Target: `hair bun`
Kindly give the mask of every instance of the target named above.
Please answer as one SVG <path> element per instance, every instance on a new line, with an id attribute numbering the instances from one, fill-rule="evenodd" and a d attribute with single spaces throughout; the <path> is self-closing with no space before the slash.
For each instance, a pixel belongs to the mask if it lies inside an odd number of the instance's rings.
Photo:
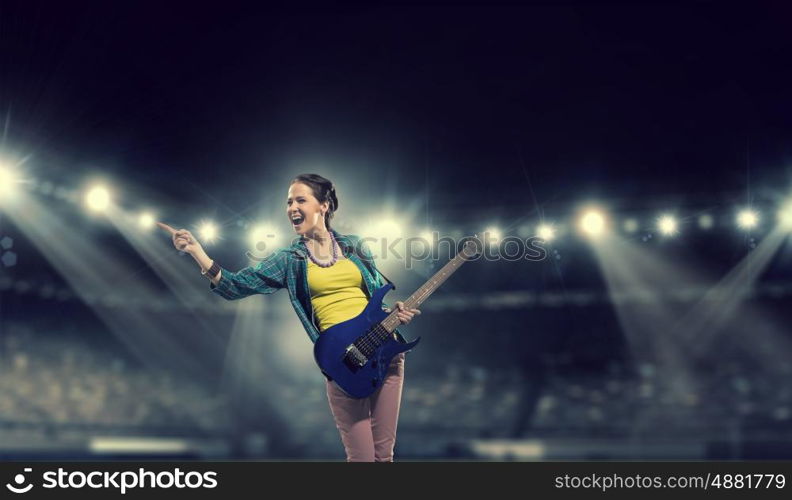
<path id="1" fill-rule="evenodd" d="M 331 200 L 332 207 L 332 211 L 334 211 L 338 209 L 338 201 L 334 185 L 331 185 L 331 186 L 329 190 L 329 196 Z"/>

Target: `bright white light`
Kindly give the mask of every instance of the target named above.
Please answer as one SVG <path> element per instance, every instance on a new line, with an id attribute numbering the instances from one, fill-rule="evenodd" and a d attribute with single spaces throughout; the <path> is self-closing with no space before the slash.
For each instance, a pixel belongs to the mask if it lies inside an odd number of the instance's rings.
<path id="1" fill-rule="evenodd" d="M 736 220 L 738 227 L 742 229 L 750 229 L 754 228 L 758 225 L 759 221 L 759 214 L 757 211 L 750 209 L 745 209 L 740 211 L 737 215 Z"/>
<path id="2" fill-rule="evenodd" d="M 606 226 L 606 219 L 602 212 L 598 210 L 587 210 L 580 220 L 580 228 L 587 236 L 596 237 L 601 235 L 604 233 Z"/>
<path id="3" fill-rule="evenodd" d="M 711 229 L 714 225 L 714 220 L 712 216 L 708 214 L 702 214 L 698 219 L 698 223 L 700 228 L 706 230 Z"/>
<path id="4" fill-rule="evenodd" d="M 669 215 L 663 215 L 658 218 L 657 224 L 657 228 L 662 235 L 666 236 L 670 236 L 674 235 L 678 233 L 678 222 L 673 216 Z"/>
<path id="5" fill-rule="evenodd" d="M 13 201 L 19 193 L 19 186 L 22 181 L 18 172 L 9 166 L 0 164 L 0 204 L 9 201 Z"/>
<path id="6" fill-rule="evenodd" d="M 138 222 L 140 228 L 145 230 L 149 230 L 154 228 L 156 219 L 152 213 L 148 212 L 144 212 L 139 215 Z"/>
<path id="7" fill-rule="evenodd" d="M 429 246 L 432 246 L 434 241 L 434 236 L 433 232 L 427 229 L 427 230 L 422 231 L 419 236 L 423 240 L 427 242 Z"/>
<path id="8" fill-rule="evenodd" d="M 485 237 L 489 243 L 497 244 L 501 240 L 502 234 L 499 228 L 493 226 L 485 229 Z"/>
<path id="9" fill-rule="evenodd" d="M 90 210 L 97 212 L 103 212 L 110 206 L 111 200 L 111 196 L 109 190 L 103 186 L 100 185 L 90 188 L 85 197 L 85 203 Z"/>
<path id="10" fill-rule="evenodd" d="M 15 190 L 19 181 L 16 174 L 9 167 L 0 166 L 0 196 L 6 197 L 11 195 Z"/>
<path id="11" fill-rule="evenodd" d="M 541 224 L 537 229 L 537 234 L 540 238 L 544 240 L 549 241 L 553 240 L 555 236 L 555 229 L 552 225 L 548 224 Z"/>
<path id="12" fill-rule="evenodd" d="M 403 249 L 405 244 L 398 241 L 404 233 L 407 226 L 399 219 L 387 216 L 382 216 L 373 220 L 360 232 L 364 237 L 364 243 L 370 250 L 376 254 L 378 248 L 380 253 L 378 258 L 387 259 L 391 256 L 391 252 L 386 249 L 393 248 L 393 244 L 397 245 L 396 249 Z"/>
<path id="13" fill-rule="evenodd" d="M 784 203 L 778 213 L 778 220 L 780 225 L 782 229 L 792 231 L 792 200 L 788 200 L 788 201 Z"/>
<path id="14" fill-rule="evenodd" d="M 381 217 L 368 226 L 364 232 L 364 236 L 378 240 L 385 240 L 389 241 L 393 239 L 401 237 L 403 233 L 403 224 L 400 224 L 396 219 L 389 217 Z"/>
<path id="15" fill-rule="evenodd" d="M 249 243 L 255 249 L 260 243 L 264 243 L 268 248 L 272 249 L 278 244 L 279 236 L 274 227 L 274 226 L 267 224 L 261 224 L 253 227 L 249 234 Z"/>
<path id="16" fill-rule="evenodd" d="M 639 228 L 639 224 L 637 220 L 635 219 L 631 218 L 624 221 L 624 230 L 628 233 L 633 233 L 637 232 Z"/>
<path id="17" fill-rule="evenodd" d="M 211 243 L 218 239 L 219 235 L 219 231 L 217 227 L 213 222 L 209 221 L 203 221 L 199 226 L 199 233 L 201 237 L 202 242 Z"/>
<path id="18" fill-rule="evenodd" d="M 385 219 L 379 223 L 378 229 L 382 236 L 387 237 L 394 238 L 401 237 L 403 233 L 403 226 L 393 219 Z"/>

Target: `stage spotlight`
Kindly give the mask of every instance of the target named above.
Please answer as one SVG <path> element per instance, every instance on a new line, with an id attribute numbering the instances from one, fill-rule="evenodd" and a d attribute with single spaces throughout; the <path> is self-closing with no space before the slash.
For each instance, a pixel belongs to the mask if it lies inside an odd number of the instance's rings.
<path id="1" fill-rule="evenodd" d="M 144 212 L 140 214 L 138 220 L 138 224 L 141 229 L 146 230 L 154 229 L 155 225 L 156 217 L 152 213 L 148 212 Z"/>
<path id="2" fill-rule="evenodd" d="M 605 232 L 606 226 L 606 219 L 603 213 L 600 210 L 592 209 L 586 211 L 580 219 L 580 228 L 587 236 L 594 237 L 600 236 Z"/>
<path id="3" fill-rule="evenodd" d="M 657 228 L 660 233 L 665 236 L 672 236 L 678 233 L 678 222 L 673 216 L 669 215 L 663 215 L 658 218 L 657 224 Z"/>
<path id="4" fill-rule="evenodd" d="M 19 186 L 22 182 L 19 173 L 14 169 L 6 165 L 0 164 L 0 202 L 14 198 L 18 194 Z"/>
<path id="5" fill-rule="evenodd" d="M 501 240 L 502 234 L 499 228 L 493 226 L 488 228 L 484 230 L 485 236 L 485 243 L 490 243 L 497 244 Z"/>
<path id="6" fill-rule="evenodd" d="M 0 193 L 3 195 L 7 195 L 11 193 L 17 183 L 16 173 L 15 175 L 9 168 L 0 165 Z"/>
<path id="7" fill-rule="evenodd" d="M 631 218 L 624 221 L 624 230 L 628 233 L 633 233 L 637 232 L 639 228 L 639 224 L 637 220 L 635 219 Z"/>
<path id="8" fill-rule="evenodd" d="M 555 229 L 552 225 L 548 224 L 541 224 L 537 229 L 537 236 L 542 239 L 546 241 L 552 241 L 555 236 Z"/>
<path id="9" fill-rule="evenodd" d="M 383 216 L 376 220 L 365 228 L 363 232 L 363 236 L 376 240 L 383 240 L 390 241 L 393 239 L 400 238 L 403 233 L 403 224 L 393 218 Z"/>
<path id="10" fill-rule="evenodd" d="M 792 200 L 787 200 L 782 206 L 778 213 L 778 221 L 782 229 L 792 231 Z"/>
<path id="11" fill-rule="evenodd" d="M 433 245 L 434 236 L 432 231 L 431 231 L 427 229 L 427 230 L 422 231 L 419 236 L 423 240 L 427 242 L 430 246 Z"/>
<path id="12" fill-rule="evenodd" d="M 378 225 L 377 230 L 381 237 L 386 238 L 388 237 L 393 238 L 397 238 L 402 236 L 403 232 L 403 225 L 398 222 L 394 219 L 390 218 L 384 218 Z"/>
<path id="13" fill-rule="evenodd" d="M 199 226 L 199 233 L 201 237 L 201 243 L 212 243 L 218 239 L 219 235 L 219 231 L 217 227 L 213 222 L 209 221 L 202 221 Z"/>
<path id="14" fill-rule="evenodd" d="M 262 250 L 264 249 L 259 247 L 263 243 L 268 248 L 274 248 L 279 242 L 279 236 L 274 227 L 268 224 L 261 224 L 253 227 L 249 234 L 249 244 L 254 248 Z"/>
<path id="15" fill-rule="evenodd" d="M 754 228 L 758 225 L 759 221 L 759 214 L 757 211 L 750 209 L 744 209 L 737 214 L 736 221 L 739 228 L 747 230 Z"/>
<path id="16" fill-rule="evenodd" d="M 381 216 L 370 221 L 360 233 L 363 237 L 362 243 L 381 258 L 386 259 L 392 254 L 387 249 L 404 248 L 405 243 L 400 240 L 407 229 L 412 235 L 412 231 L 403 220 L 388 216 Z"/>
<path id="17" fill-rule="evenodd" d="M 92 211 L 97 212 L 103 212 L 107 210 L 111 202 L 111 196 L 109 190 L 105 187 L 101 185 L 97 185 L 88 190 L 85 199 L 86 206 Z"/>

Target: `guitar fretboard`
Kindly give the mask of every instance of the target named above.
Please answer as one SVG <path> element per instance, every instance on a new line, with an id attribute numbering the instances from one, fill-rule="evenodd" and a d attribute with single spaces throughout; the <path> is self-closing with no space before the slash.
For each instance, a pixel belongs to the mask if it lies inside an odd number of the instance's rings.
<path id="1" fill-rule="evenodd" d="M 435 291 L 466 261 L 460 253 L 451 260 L 437 272 L 423 285 L 418 289 L 407 299 L 404 302 L 405 307 L 409 309 L 417 308 Z M 392 313 L 380 323 L 388 333 L 392 333 L 401 324 L 396 314 L 396 309 L 394 306 Z"/>

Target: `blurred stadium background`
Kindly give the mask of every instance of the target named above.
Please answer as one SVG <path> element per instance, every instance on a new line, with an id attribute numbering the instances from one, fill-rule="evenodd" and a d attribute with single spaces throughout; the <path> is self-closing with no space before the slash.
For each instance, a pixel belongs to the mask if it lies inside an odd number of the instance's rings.
<path id="1" fill-rule="evenodd" d="M 0 11 L 0 119 L 0 457 L 8 459 L 67 458 L 344 459 L 308 341 L 284 292 L 229 302 L 213 295 L 190 257 L 181 255 L 151 225 L 156 219 L 200 233 L 207 252 L 229 269 L 239 269 L 290 240 L 283 204 L 289 180 L 302 172 L 317 172 L 335 181 L 341 201 L 334 228 L 379 240 L 436 234 L 453 238 L 485 233 L 498 236 L 491 246 L 504 252 L 509 238 L 544 237 L 546 260 L 482 260 L 466 264 L 422 307 L 423 315 L 402 332 L 424 340 L 408 357 L 396 457 L 400 459 L 792 459 L 792 339 L 790 330 L 792 285 L 789 67 L 783 59 L 792 44 L 778 5 L 744 9 L 673 6 L 350 7 L 219 13 L 199 10 L 186 19 L 176 7 L 46 7 L 4 2 Z M 448 259 L 405 264 L 404 254 L 382 256 L 380 267 L 399 287 L 387 299 L 404 299 Z"/>

